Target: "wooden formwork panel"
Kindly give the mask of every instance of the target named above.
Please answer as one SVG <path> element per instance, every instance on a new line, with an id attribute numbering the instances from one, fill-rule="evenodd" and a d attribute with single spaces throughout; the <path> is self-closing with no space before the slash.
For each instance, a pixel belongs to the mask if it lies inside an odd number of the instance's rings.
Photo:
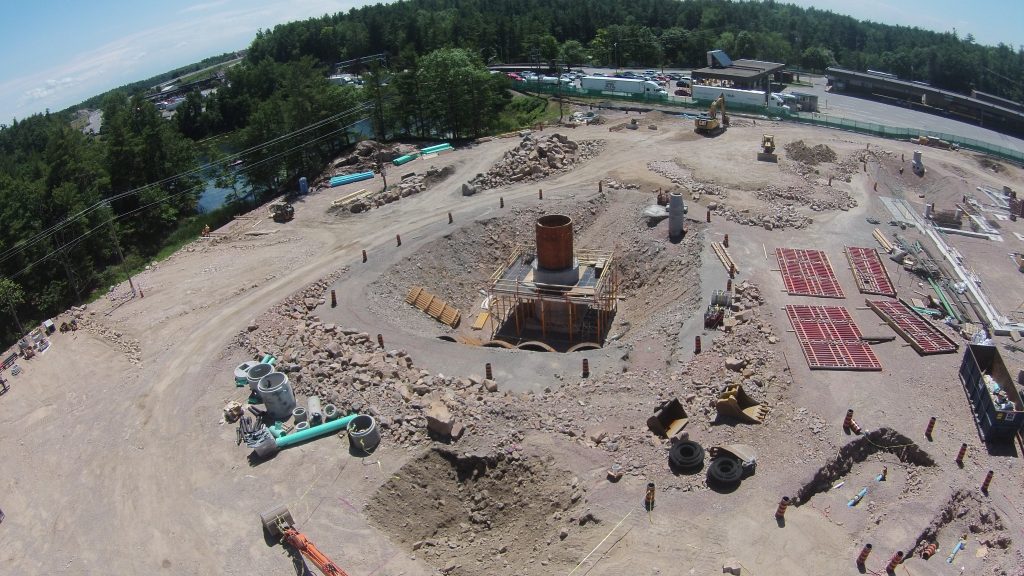
<path id="1" fill-rule="evenodd" d="M 953 353 L 959 349 L 957 343 L 948 337 L 928 320 L 901 301 L 877 301 L 865 300 L 869 307 L 874 311 L 921 355 Z"/>
<path id="2" fill-rule="evenodd" d="M 456 327 L 459 323 L 461 318 L 461 312 L 456 308 L 448 304 L 434 295 L 428 292 L 422 287 L 417 286 L 410 289 L 406 297 L 406 303 L 416 307 L 437 320 L 452 327 Z"/>
<path id="3" fill-rule="evenodd" d="M 846 298 L 842 288 L 837 279 L 827 256 L 824 252 L 817 250 L 807 250 L 787 248 L 776 248 L 776 256 L 786 289 L 789 294 L 833 298 Z"/>
<path id="4" fill-rule="evenodd" d="M 877 371 L 882 369 L 880 362 L 869 346 L 861 340 L 861 332 L 847 309 L 835 306 L 798 305 L 787 305 L 786 312 L 797 336 L 801 348 L 810 369 Z"/>
<path id="5" fill-rule="evenodd" d="M 896 297 L 896 290 L 880 257 L 874 248 L 852 247 L 847 247 L 845 251 L 860 292 L 868 294 L 874 294 L 892 297 Z"/>

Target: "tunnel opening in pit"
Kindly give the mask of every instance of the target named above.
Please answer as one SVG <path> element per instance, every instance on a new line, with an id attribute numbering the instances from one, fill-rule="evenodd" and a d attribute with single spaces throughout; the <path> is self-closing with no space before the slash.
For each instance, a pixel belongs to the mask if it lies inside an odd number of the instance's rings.
<path id="1" fill-rule="evenodd" d="M 561 214 L 548 214 L 535 221 L 535 242 L 516 245 L 498 266 L 490 278 L 487 292 L 492 331 L 491 339 L 505 341 L 527 350 L 548 350 L 566 352 L 581 343 L 603 344 L 614 321 L 617 310 L 617 277 L 613 252 L 575 248 L 572 217 Z"/>

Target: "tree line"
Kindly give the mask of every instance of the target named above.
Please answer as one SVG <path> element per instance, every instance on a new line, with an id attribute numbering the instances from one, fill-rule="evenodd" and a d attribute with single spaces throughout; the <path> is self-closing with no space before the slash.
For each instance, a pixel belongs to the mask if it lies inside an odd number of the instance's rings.
<path id="1" fill-rule="evenodd" d="M 778 3 L 773 0 L 744 2 L 720 0 L 516 0 L 407 0 L 384 5 L 367 6 L 341 13 L 284 24 L 257 34 L 246 57 L 255 63 L 267 58 L 283 62 L 310 55 L 325 65 L 377 52 L 427 54 L 439 48 L 464 48 L 477 52 L 486 63 L 547 61 L 559 58 L 575 64 L 589 63 L 627 67 L 702 67 L 707 50 L 723 49 L 734 57 L 775 61 L 819 71 L 832 64 L 857 70 L 875 69 L 893 73 L 905 79 L 928 82 L 941 88 L 967 92 L 972 88 L 1019 101 L 1024 95 L 1024 47 L 979 45 L 972 36 L 862 21 L 821 10 Z"/>

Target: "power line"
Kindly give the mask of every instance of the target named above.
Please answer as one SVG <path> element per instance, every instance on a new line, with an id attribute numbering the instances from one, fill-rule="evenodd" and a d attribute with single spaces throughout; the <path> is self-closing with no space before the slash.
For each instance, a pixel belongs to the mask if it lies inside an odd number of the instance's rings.
<path id="1" fill-rule="evenodd" d="M 73 215 L 69 215 L 59 222 L 37 233 L 28 239 L 17 243 L 0 254 L 0 265 L 24 250 L 50 237 L 58 231 L 107 204 L 192 175 L 204 172 L 211 168 L 231 162 L 255 151 L 316 129 L 349 115 L 363 112 L 373 107 L 373 103 L 364 103 L 357 106 L 291 132 L 225 157 L 219 160 L 205 164 L 191 170 L 174 175 L 101 200 Z"/>
<path id="2" fill-rule="evenodd" d="M 200 190 L 204 186 L 197 186 L 176 193 L 170 194 L 162 198 L 119 215 L 114 215 L 72 240 L 56 248 L 17 272 L 8 276 L 12 279 L 30 270 L 38 264 L 46 260 L 53 255 L 63 250 L 72 248 L 89 236 L 100 229 L 117 221 L 129 218 L 143 211 L 182 195 Z M 257 166 L 293 152 L 316 142 L 345 131 L 361 122 L 365 121 L 369 117 L 363 117 L 338 129 L 310 140 L 281 152 L 255 162 L 248 167 Z M 105 206 L 107 202 L 101 202 L 100 207 Z"/>

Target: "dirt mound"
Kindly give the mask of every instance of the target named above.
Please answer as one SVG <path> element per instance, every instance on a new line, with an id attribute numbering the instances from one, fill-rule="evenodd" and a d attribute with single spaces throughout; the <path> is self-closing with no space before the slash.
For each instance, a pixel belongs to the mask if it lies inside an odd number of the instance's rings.
<path id="1" fill-rule="evenodd" d="M 596 140 L 572 141 L 565 136 L 557 133 L 538 138 L 526 131 L 519 145 L 506 153 L 487 173 L 476 175 L 469 183 L 482 189 L 491 189 L 517 182 L 534 181 L 542 179 L 556 173 L 569 171 L 579 163 L 597 155 L 604 146 L 604 141 Z"/>
<path id="2" fill-rule="evenodd" d="M 826 145 L 819 144 L 809 148 L 802 140 L 797 140 L 786 144 L 785 149 L 789 159 L 799 162 L 813 165 L 821 163 L 832 163 L 837 159 L 837 155 L 834 150 Z"/>
<path id="3" fill-rule="evenodd" d="M 861 436 L 842 447 L 837 456 L 819 470 L 810 481 L 803 486 L 797 494 L 795 505 L 805 504 L 816 494 L 830 490 L 835 481 L 850 473 L 854 464 L 865 461 L 870 455 L 882 451 L 894 454 L 903 462 L 917 466 L 930 467 L 936 465 L 931 456 L 908 438 L 893 430 L 886 428 L 880 428 Z"/>
<path id="4" fill-rule="evenodd" d="M 570 472 L 553 467 L 553 459 L 497 457 L 472 455 L 460 456 L 447 450 L 433 449 L 406 464 L 379 490 L 364 509 L 369 521 L 391 536 L 394 540 L 425 559 L 447 575 L 493 574 L 496 562 L 521 568 L 537 562 L 552 569 L 562 566 L 570 569 L 578 559 L 574 545 L 550 545 L 567 539 L 571 532 L 588 531 L 600 521 L 591 513 L 582 510 L 584 489 Z"/>

